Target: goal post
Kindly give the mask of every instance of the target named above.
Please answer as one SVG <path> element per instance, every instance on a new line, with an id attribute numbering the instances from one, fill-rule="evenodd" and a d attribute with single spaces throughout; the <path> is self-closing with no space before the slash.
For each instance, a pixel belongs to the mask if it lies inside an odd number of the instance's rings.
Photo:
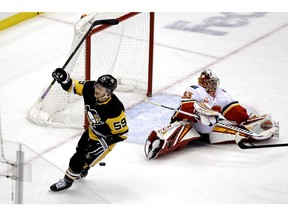
<path id="1" fill-rule="evenodd" d="M 111 13 L 98 13 L 90 14 L 80 19 L 74 26 L 74 36 L 70 53 L 72 52 L 95 20 L 108 19 L 117 19 L 120 24 L 111 26 L 107 25 L 101 25 L 95 28 L 87 35 L 86 39 L 68 64 L 65 70 L 70 73 L 72 78 L 78 80 L 97 80 L 100 75 L 107 74 L 111 74 L 117 79 L 118 83 L 117 91 L 133 92 L 138 91 L 151 98 L 152 94 L 153 66 L 154 32 L 154 12 L 142 13 L 138 12 L 122 13 L 113 12 Z M 65 92 L 59 84 L 55 84 L 43 100 L 37 100 L 36 102 L 27 113 L 27 118 L 34 123 L 46 126 L 59 127 L 82 128 L 85 123 L 83 99 L 80 96 Z"/>
<path id="2" fill-rule="evenodd" d="M 86 80 L 96 79 L 98 77 L 93 77 L 93 74 L 102 74 L 95 71 L 102 71 L 103 65 L 97 67 L 97 62 L 101 53 L 105 53 L 105 51 L 97 50 L 94 49 L 99 49 L 99 43 L 103 43 L 105 41 L 106 45 L 102 46 L 104 50 L 107 47 L 112 47 L 111 52 L 108 56 L 116 56 L 108 59 L 112 61 L 106 63 L 106 67 L 115 67 L 108 70 L 107 71 L 116 77 L 118 81 L 120 91 L 126 91 L 137 90 L 146 93 L 146 96 L 151 97 L 152 95 L 153 60 L 154 36 L 154 12 L 147 13 L 131 12 L 118 17 L 117 19 L 119 23 L 117 27 L 111 28 L 113 26 L 100 26 L 93 29 L 86 39 L 86 60 L 85 64 Z M 116 47 L 118 50 L 114 53 Z M 134 48 L 134 52 L 130 51 Z M 113 61 L 117 58 L 117 62 Z M 103 40 L 100 37 L 106 38 Z M 128 62 L 130 58 L 132 61 Z M 99 55 L 95 55 L 98 52 Z M 139 54 L 136 55 L 137 51 Z"/>

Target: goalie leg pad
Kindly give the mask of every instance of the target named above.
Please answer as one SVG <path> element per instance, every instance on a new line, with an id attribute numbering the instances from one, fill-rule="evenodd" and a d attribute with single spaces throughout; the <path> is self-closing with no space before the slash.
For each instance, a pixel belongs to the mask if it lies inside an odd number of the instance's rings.
<path id="1" fill-rule="evenodd" d="M 258 117 L 253 117 L 247 120 L 247 121 L 240 125 L 234 125 L 237 127 L 249 131 L 258 135 L 259 136 L 253 136 L 242 133 L 241 132 L 239 133 L 231 128 L 231 129 L 224 127 L 220 125 L 216 125 L 213 130 L 209 135 L 211 145 L 212 144 L 234 142 L 236 138 L 238 141 L 243 140 L 266 140 L 272 138 L 270 137 L 274 137 L 278 138 L 279 136 L 279 123 L 274 121 L 270 116 L 271 115 L 265 115 Z M 237 138 L 236 137 L 237 132 L 238 133 Z"/>
<path id="2" fill-rule="evenodd" d="M 279 122 L 275 122 L 268 113 L 259 117 L 248 119 L 248 121 L 247 122 L 243 124 L 247 129 L 252 131 L 252 132 L 260 134 L 262 136 L 255 137 L 251 136 L 252 140 L 265 140 L 270 138 L 273 137 L 279 138 Z"/>
<path id="3" fill-rule="evenodd" d="M 178 121 L 180 122 L 175 122 L 165 127 L 158 130 L 153 130 L 150 134 L 145 144 L 145 154 L 148 159 L 155 158 L 173 151 L 177 151 L 185 147 L 191 141 L 200 139 L 200 135 L 192 126 L 189 122 L 183 121 Z"/>
<path id="4" fill-rule="evenodd" d="M 154 131 L 153 130 L 146 141 L 145 146 L 145 154 L 148 159 L 150 159 L 158 157 L 160 151 L 164 143 L 164 140 L 159 138 L 157 135 L 158 134 Z"/>

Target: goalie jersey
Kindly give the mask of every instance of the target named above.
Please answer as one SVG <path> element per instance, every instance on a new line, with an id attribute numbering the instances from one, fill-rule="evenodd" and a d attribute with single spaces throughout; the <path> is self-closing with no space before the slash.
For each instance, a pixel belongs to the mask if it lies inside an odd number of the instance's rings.
<path id="1" fill-rule="evenodd" d="M 94 86 L 96 81 L 85 81 L 71 80 L 73 81 L 62 85 L 63 89 L 69 92 L 83 96 L 85 109 L 85 113 L 88 121 L 88 127 L 89 137 L 94 140 L 97 140 L 102 137 L 106 140 L 107 144 L 110 145 L 127 139 L 128 127 L 125 113 L 125 109 L 122 103 L 114 93 L 105 102 L 101 102 L 97 100 L 94 96 L 95 91 Z"/>
<path id="2" fill-rule="evenodd" d="M 220 113 L 228 120 L 235 122 L 239 124 L 247 120 L 249 117 L 245 108 L 240 105 L 238 101 L 231 97 L 226 91 L 221 88 L 217 88 L 214 97 L 207 93 L 203 87 L 199 85 L 192 85 L 185 90 L 182 96 L 180 103 L 179 109 L 183 111 L 195 114 L 194 103 L 197 102 L 202 102 L 206 103 L 214 110 Z M 206 131 L 200 129 L 201 123 L 196 121 L 193 117 L 188 116 L 178 112 L 175 112 L 171 119 L 171 122 L 178 120 L 188 119 L 193 122 L 195 127 L 201 132 L 206 133 Z"/>

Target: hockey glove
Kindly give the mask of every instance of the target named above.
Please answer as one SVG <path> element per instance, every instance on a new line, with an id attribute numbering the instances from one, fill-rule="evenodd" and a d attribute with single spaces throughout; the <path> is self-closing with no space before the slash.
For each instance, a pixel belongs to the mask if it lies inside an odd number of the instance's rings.
<path id="1" fill-rule="evenodd" d="M 194 103 L 194 106 L 196 114 L 199 116 L 199 120 L 203 125 L 207 125 L 211 127 L 221 120 L 225 120 L 225 117 L 220 113 L 216 111 L 211 109 L 209 105 L 205 103 L 197 102 L 199 103 Z"/>
<path id="2" fill-rule="evenodd" d="M 95 159 L 99 157 L 101 155 L 108 149 L 108 145 L 107 144 L 103 138 L 102 138 L 97 141 L 94 141 L 90 142 L 86 150 L 87 151 L 86 156 L 87 159 Z"/>
<path id="3" fill-rule="evenodd" d="M 60 68 L 57 68 L 52 74 L 52 76 L 57 82 L 61 84 L 65 84 L 69 82 L 70 81 L 70 77 L 69 73 L 67 73 L 64 69 Z"/>

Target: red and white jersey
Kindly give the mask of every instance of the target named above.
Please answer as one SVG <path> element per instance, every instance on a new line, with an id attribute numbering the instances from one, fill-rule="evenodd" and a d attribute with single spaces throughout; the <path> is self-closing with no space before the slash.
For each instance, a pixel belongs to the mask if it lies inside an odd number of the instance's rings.
<path id="1" fill-rule="evenodd" d="M 185 103 L 185 102 L 193 100 L 199 102 L 204 102 L 208 104 L 212 109 L 221 113 L 222 110 L 228 105 L 236 101 L 235 100 L 235 99 L 230 96 L 226 91 L 220 88 L 217 88 L 215 95 L 215 97 L 213 97 L 207 93 L 205 89 L 201 86 L 197 85 L 193 85 L 193 86 L 188 87 L 185 91 L 180 101 Z"/>
<path id="2" fill-rule="evenodd" d="M 206 91 L 202 86 L 196 85 L 192 85 L 186 89 L 182 96 L 180 103 L 179 109 L 183 111 L 195 114 L 194 103 L 197 102 L 204 102 L 208 104 L 212 109 L 220 113 L 228 120 L 237 122 L 239 124 L 244 121 L 246 121 L 249 117 L 245 108 L 244 108 L 231 96 L 224 90 L 218 87 L 213 97 L 209 94 Z M 172 119 L 188 119 L 193 122 L 194 122 L 196 130 L 202 133 L 208 133 L 211 131 L 211 127 L 209 128 L 202 127 L 201 123 L 196 121 L 194 118 L 178 112 L 176 112 L 172 117 Z"/>

